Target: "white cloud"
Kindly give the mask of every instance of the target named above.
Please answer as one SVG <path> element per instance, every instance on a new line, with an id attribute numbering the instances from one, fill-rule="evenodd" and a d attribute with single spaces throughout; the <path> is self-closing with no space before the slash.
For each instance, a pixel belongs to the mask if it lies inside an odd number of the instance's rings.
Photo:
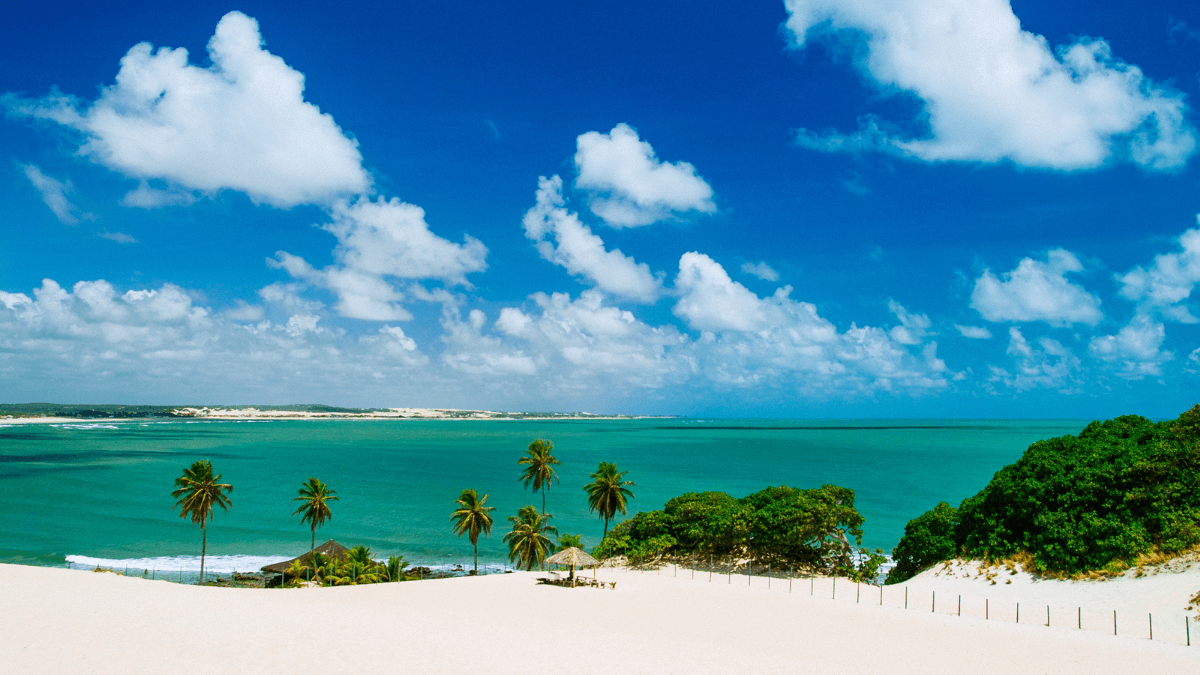
<path id="1" fill-rule="evenodd" d="M 542 384 L 560 391 L 581 394 L 603 382 L 621 388 L 657 388 L 686 377 L 673 348 L 686 348 L 688 340 L 673 327 L 653 327 L 639 321 L 630 312 L 609 304 L 601 291 L 590 288 L 573 301 L 568 294 L 534 294 L 531 298 L 537 311 L 528 313 L 516 307 L 504 307 L 494 325 L 498 334 L 484 335 L 484 322 L 461 323 L 454 314 L 446 323 L 448 348 L 442 359 L 455 370 L 478 374 L 535 376 Z"/>
<path id="2" fill-rule="evenodd" d="M 998 278 L 987 269 L 977 280 L 971 298 L 971 307 L 979 311 L 984 319 L 994 322 L 1014 322 L 1043 321 L 1055 326 L 1063 326 L 1078 323 L 1095 326 L 1103 317 L 1099 299 L 1065 277 L 1066 274 L 1083 272 L 1084 267 L 1075 255 L 1062 249 L 1048 251 L 1045 262 L 1027 258 L 1022 259 L 1016 268 Z"/>
<path id="3" fill-rule="evenodd" d="M 778 320 L 777 315 L 769 318 L 769 314 L 778 314 L 779 302 L 786 298 L 792 288 L 780 289 L 774 303 L 761 301 L 758 296 L 739 283 L 732 280 L 722 266 L 705 254 L 690 251 L 681 257 L 674 288 L 680 297 L 673 310 L 675 315 L 687 321 L 692 328 L 704 331 L 753 331 L 761 329 Z M 815 318 L 815 307 L 811 313 Z"/>
<path id="4" fill-rule="evenodd" d="M 264 311 L 262 307 L 257 305 L 252 305 L 242 300 L 236 300 L 234 306 L 228 309 L 224 312 L 224 316 L 232 321 L 248 323 L 253 323 L 262 321 L 264 317 Z"/>
<path id="5" fill-rule="evenodd" d="M 195 202 L 196 198 L 194 194 L 178 189 L 161 189 L 151 187 L 147 181 L 141 181 L 137 188 L 125 194 L 120 201 L 121 205 L 128 207 L 151 209 L 175 205 L 189 205 Z"/>
<path id="6" fill-rule="evenodd" d="M 463 244 L 456 244 L 431 232 L 425 220 L 425 211 L 419 207 L 394 198 L 386 202 L 382 197 L 374 201 L 364 198 L 352 203 L 339 202 L 332 210 L 333 222 L 323 228 L 337 236 L 339 244 L 334 252 L 335 258 L 345 267 L 368 274 L 409 279 L 440 279 L 452 284 L 467 285 L 466 274 L 486 270 L 487 249 L 479 240 L 464 234 Z"/>
<path id="7" fill-rule="evenodd" d="M 92 214 L 82 212 L 65 196 L 74 189 L 69 181 L 59 181 L 44 174 L 38 166 L 31 164 L 24 164 L 22 168 L 27 178 L 38 191 L 43 201 L 59 221 L 68 225 L 74 225 L 79 223 L 81 219 L 90 220 L 96 217 Z"/>
<path id="8" fill-rule="evenodd" d="M 1139 266 L 1115 278 L 1122 286 L 1120 293 L 1124 298 L 1138 303 L 1138 313 L 1155 312 L 1170 320 L 1186 323 L 1196 323 L 1200 321 L 1185 303 L 1200 280 L 1200 228 L 1185 231 L 1177 240 L 1182 251 L 1158 255 L 1148 269 Z"/>
<path id="9" fill-rule="evenodd" d="M 272 307 L 286 309 L 280 324 L 262 318 L 262 308 L 236 307 L 224 316 L 193 303 L 188 292 L 172 284 L 120 292 L 104 280 L 78 282 L 68 289 L 47 278 L 31 297 L 20 293 L 0 293 L 0 349 L 6 354 L 2 366 L 8 394 L 22 400 L 43 400 L 67 390 L 82 398 L 155 400 L 167 403 L 288 401 L 346 399 L 361 395 L 370 374 L 384 373 L 385 384 L 370 391 L 373 401 L 386 400 L 390 395 L 387 383 L 401 383 L 414 398 L 429 390 L 428 359 L 399 329 L 390 326 L 356 340 L 341 331 L 323 328 L 311 302 L 296 304 L 292 289 L 276 284 L 261 293 Z M 252 324 L 237 323 L 243 320 L 257 320 Z"/>
<path id="10" fill-rule="evenodd" d="M 1162 374 L 1160 365 L 1173 358 L 1173 353 L 1160 351 L 1165 337 L 1164 325 L 1145 315 L 1137 315 L 1115 335 L 1100 336 L 1092 339 L 1089 344 L 1089 350 L 1092 355 L 1103 361 L 1119 365 L 1121 376 L 1127 379 L 1140 379 L 1146 376 L 1158 376 Z"/>
<path id="11" fill-rule="evenodd" d="M 131 244 L 138 243 L 137 239 L 127 233 L 119 232 L 110 232 L 106 230 L 97 233 L 96 236 L 102 238 L 122 244 Z"/>
<path id="12" fill-rule="evenodd" d="M 681 161 L 672 163 L 660 161 L 650 143 L 641 140 L 635 130 L 623 123 L 614 127 L 608 134 L 592 131 L 579 136 L 574 160 L 577 168 L 576 187 L 592 192 L 590 209 L 612 227 L 631 227 L 650 224 L 692 211 L 711 214 L 716 211 L 712 188 L 696 171 L 690 163 Z"/>
<path id="13" fill-rule="evenodd" d="M 801 128 L 797 140 L 807 147 L 829 151 L 890 151 L 928 161 L 1011 161 L 1018 165 L 1066 170 L 1096 168 L 1112 161 L 1130 161 L 1154 170 L 1178 169 L 1195 150 L 1195 133 L 1186 120 L 1188 110 L 1182 94 L 1146 79 L 1139 68 L 1113 57 L 1106 41 L 1082 38 L 1053 50 L 1044 37 L 1023 30 L 1007 0 L 945 0 L 933 3 L 922 0 L 784 0 L 789 16 L 786 24 L 795 48 L 803 48 L 809 38 L 819 35 L 851 40 L 859 69 L 883 91 L 908 91 L 923 101 L 929 136 L 916 139 L 901 138 L 876 117 L 864 118 L 860 132 L 851 135 L 817 134 Z"/>
<path id="14" fill-rule="evenodd" d="M 1010 341 L 1006 354 L 1013 357 L 1014 365 L 1012 372 L 991 365 L 989 381 L 993 383 L 1001 383 L 1010 388 L 1020 391 L 1035 389 L 1053 389 L 1065 393 L 1078 393 L 1081 363 L 1078 357 L 1056 340 L 1044 337 L 1038 340 L 1038 347 L 1032 346 L 1017 327 L 1009 327 Z"/>
<path id="15" fill-rule="evenodd" d="M 969 326 L 957 325 L 956 323 L 955 327 L 960 333 L 964 337 L 971 339 L 992 339 L 992 333 L 985 327 Z"/>
<path id="16" fill-rule="evenodd" d="M 606 250 L 603 241 L 581 222 L 576 214 L 567 210 L 563 199 L 561 177 L 555 176 L 548 179 L 540 176 L 535 205 L 525 214 L 523 221 L 526 236 L 533 241 L 543 258 L 564 268 L 573 275 L 584 277 L 605 292 L 641 302 L 655 302 L 662 292 L 661 279 L 653 274 L 646 264 L 637 262 L 617 249 Z M 552 234 L 554 243 L 547 240 Z"/>
<path id="17" fill-rule="evenodd" d="M 761 298 L 730 278 L 721 265 L 702 253 L 692 252 L 683 255 L 675 285 L 680 297 L 673 312 L 703 334 L 693 349 L 694 359 L 705 376 L 724 386 L 792 387 L 814 395 L 849 395 L 855 393 L 901 389 L 920 392 L 947 387 L 945 363 L 936 356 L 936 342 L 921 344 L 931 322 L 923 315 L 912 314 L 893 301 L 889 306 L 902 322 L 890 332 L 879 328 L 851 326 L 844 333 L 818 314 L 815 305 L 790 299 L 791 286 L 778 289 L 771 297 Z M 920 346 L 916 355 L 907 347 Z"/>
<path id="18" fill-rule="evenodd" d="M 932 322 L 925 314 L 915 314 L 910 312 L 894 300 L 889 299 L 888 305 L 889 311 L 901 321 L 901 325 L 893 327 L 889 332 L 891 339 L 900 344 L 909 345 L 916 345 L 924 342 Z"/>
<path id="19" fill-rule="evenodd" d="M 780 279 L 779 273 L 764 261 L 756 263 L 744 262 L 740 268 L 742 272 L 757 277 L 761 280 L 775 282 Z"/>
<path id="20" fill-rule="evenodd" d="M 80 131 L 85 137 L 79 153 L 102 165 L 133 178 L 164 180 L 171 188 L 164 191 L 142 185 L 125 198 L 128 206 L 154 207 L 186 200 L 190 191 L 212 193 L 226 188 L 246 193 L 253 201 L 284 208 L 306 203 L 327 204 L 339 196 L 361 194 L 371 189 L 371 179 L 362 167 L 356 141 L 346 136 L 330 116 L 303 99 L 304 76 L 264 49 L 257 21 L 239 12 L 230 12 L 221 19 L 207 47 L 212 64 L 204 68 L 188 64 L 187 49 L 154 48 L 148 43 L 137 44 L 122 58 L 115 84 L 104 88 L 98 99 L 89 104 L 56 92 L 36 102 L 7 95 L 4 100 L 11 112 L 55 121 Z"/>
<path id="21" fill-rule="evenodd" d="M 917 395 L 946 387 L 948 374 L 932 342 L 909 347 L 893 341 L 886 329 L 852 326 L 842 333 L 815 313 L 813 306 L 788 300 L 784 294 L 761 300 L 768 320 L 760 330 L 705 332 L 694 340 L 672 325 L 650 326 L 593 288 L 577 296 L 536 293 L 525 305 L 502 308 L 497 314 L 464 307 L 468 299 L 439 288 L 409 287 L 413 298 L 443 304 L 441 352 L 432 359 L 399 327 L 391 323 L 357 337 L 329 323 L 321 305 L 301 297 L 302 283 L 272 284 L 258 292 L 263 304 L 238 303 L 221 313 L 194 304 L 189 293 L 172 285 L 121 292 L 105 281 L 81 282 L 66 290 L 49 279 L 32 294 L 0 292 L 0 367 L 11 395 L 34 401 L 68 389 L 82 396 L 129 397 L 170 402 L 229 402 L 231 393 L 244 402 L 324 400 L 363 405 L 455 405 L 525 409 L 562 409 L 583 402 L 589 409 L 609 402 L 639 413 L 658 402 L 670 409 L 737 391 L 740 398 L 846 399 L 892 393 Z"/>
<path id="22" fill-rule="evenodd" d="M 388 201 L 381 198 L 374 201 L 363 197 L 353 203 L 339 202 L 331 208 L 332 222 L 322 227 L 337 237 L 338 243 L 334 250 L 335 264 L 320 270 L 315 269 L 300 257 L 281 251 L 267 263 L 273 267 L 286 269 L 292 277 L 333 291 L 339 297 L 335 309 L 343 316 L 367 320 L 398 321 L 410 319 L 412 315 L 399 304 L 405 297 L 388 279 L 440 279 L 447 283 L 470 286 L 466 274 L 486 270 L 487 248 L 478 240 L 465 234 L 463 244 L 456 244 L 429 231 L 422 208 L 394 199 Z"/>

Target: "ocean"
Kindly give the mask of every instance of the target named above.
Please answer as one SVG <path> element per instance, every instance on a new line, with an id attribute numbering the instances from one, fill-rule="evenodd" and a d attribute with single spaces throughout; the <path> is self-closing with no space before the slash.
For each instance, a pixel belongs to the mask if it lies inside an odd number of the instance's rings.
<path id="1" fill-rule="evenodd" d="M 1080 432 L 1086 420 L 774 420 L 657 418 L 632 420 L 479 421 L 458 420 L 260 421 L 141 420 L 0 427 L 0 562 L 79 567 L 103 566 L 185 573 L 199 569 L 200 530 L 173 511 L 172 483 L 191 462 L 206 458 L 233 488 L 231 510 L 217 512 L 209 527 L 207 568 L 216 572 L 246 571 L 308 551 L 311 531 L 293 512 L 299 484 L 314 475 L 338 492 L 331 520 L 317 532 L 317 543 L 333 538 L 348 546 L 367 544 L 379 558 L 399 554 L 412 564 L 444 568 L 471 562 L 470 542 L 451 533 L 450 516 L 460 491 L 470 487 L 487 494 L 496 520 L 491 536 L 479 539 L 480 565 L 497 569 L 505 563 L 506 518 L 528 503 L 540 506 L 541 498 L 522 487 L 517 460 L 534 438 L 554 441 L 560 480 L 547 492 L 547 508 L 561 533 L 581 534 L 588 549 L 600 540 L 603 522 L 588 512 L 584 486 L 600 461 L 615 462 L 635 484 L 629 512 L 660 509 L 669 498 L 691 491 L 723 491 L 738 497 L 778 484 L 810 489 L 830 482 L 855 490 L 857 507 L 865 519 L 863 545 L 888 551 L 899 542 L 906 522 L 944 500 L 954 505 L 981 489 L 998 469 L 1014 461 L 1036 440 Z"/>

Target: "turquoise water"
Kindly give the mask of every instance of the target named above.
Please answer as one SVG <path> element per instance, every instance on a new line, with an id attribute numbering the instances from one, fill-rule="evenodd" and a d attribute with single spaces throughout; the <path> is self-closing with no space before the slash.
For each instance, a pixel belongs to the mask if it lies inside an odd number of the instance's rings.
<path id="1" fill-rule="evenodd" d="M 480 563 L 503 561 L 505 520 L 523 505 L 541 502 L 519 483 L 517 459 L 535 437 L 554 440 L 561 481 L 548 491 L 547 506 L 561 532 L 582 534 L 588 548 L 598 543 L 603 523 L 588 512 L 583 486 L 600 461 L 613 461 L 637 484 L 630 511 L 659 509 L 670 498 L 689 491 L 716 490 L 740 496 L 780 483 L 805 488 L 832 483 L 855 489 L 857 507 L 865 518 L 863 545 L 890 550 L 900 539 L 905 523 L 942 500 L 955 504 L 982 488 L 999 468 L 1015 460 L 1035 440 L 1079 432 L 1087 423 L 1079 420 L 1000 421 L 928 420 L 728 420 L 654 419 L 607 421 L 182 421 L 0 426 L 0 561 L 36 564 L 95 563 L 166 568 L 189 567 L 200 548 L 199 528 L 177 517 L 170 494 L 173 481 L 193 460 L 210 459 L 223 481 L 234 485 L 232 510 L 217 513 L 209 529 L 208 552 L 214 564 L 245 570 L 308 550 L 310 534 L 290 503 L 303 480 L 315 475 L 339 492 L 332 520 L 317 532 L 318 543 L 332 537 L 347 545 L 368 544 L 380 555 L 401 554 L 417 564 L 445 565 L 470 561 L 470 543 L 451 534 L 449 515 L 462 488 L 488 493 L 497 521 L 491 537 L 480 540 Z"/>

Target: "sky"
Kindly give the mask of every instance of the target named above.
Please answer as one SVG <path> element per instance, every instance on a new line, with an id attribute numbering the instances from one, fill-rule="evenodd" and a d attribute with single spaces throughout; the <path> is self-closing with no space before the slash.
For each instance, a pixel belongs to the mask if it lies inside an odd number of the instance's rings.
<path id="1" fill-rule="evenodd" d="M 274 3 L 0 3 L 0 400 L 179 405 L 303 403 L 741 417 L 1172 417 L 1200 400 L 1200 146 L 1200 9 L 1194 3 L 966 0 L 744 0 L 740 2 L 522 2 Z"/>

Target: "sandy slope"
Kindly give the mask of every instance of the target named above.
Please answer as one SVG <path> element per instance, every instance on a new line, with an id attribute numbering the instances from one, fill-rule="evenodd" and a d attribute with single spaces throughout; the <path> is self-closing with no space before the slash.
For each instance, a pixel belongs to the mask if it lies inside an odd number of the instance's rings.
<path id="1" fill-rule="evenodd" d="M 1185 616 L 1200 617 L 1200 610 L 1187 611 L 1191 599 L 1200 589 L 1200 556 L 1194 553 L 1160 566 L 1128 571 L 1121 577 L 1100 581 L 1074 581 L 1038 579 L 1016 568 L 1000 567 L 982 568 L 975 561 L 941 565 L 903 584 L 908 590 L 910 607 L 932 611 L 934 600 L 939 613 L 958 613 L 958 596 L 962 596 L 962 615 L 983 618 L 987 612 L 991 621 L 1015 622 L 1019 602 L 1021 623 L 1046 625 L 1048 608 L 1051 625 L 1113 635 L 1115 610 L 1118 635 L 1149 639 L 1152 619 L 1154 639 L 1182 643 L 1188 641 Z M 1200 622 L 1191 624 L 1192 638 L 1200 651 Z"/>
<path id="2" fill-rule="evenodd" d="M 1182 672 L 1200 665 L 1200 649 L 1142 637 L 970 618 L 892 606 L 902 589 L 888 587 L 882 608 L 875 588 L 862 587 L 861 602 L 856 603 L 855 586 L 842 579 L 834 601 L 831 580 L 796 580 L 789 594 L 788 580 L 729 578 L 664 570 L 661 574 L 602 570 L 599 576 L 618 582 L 615 590 L 537 586 L 530 573 L 331 589 L 257 590 L 202 588 L 83 571 L 0 565 L 0 671 L 16 673 L 290 673 L 310 671 L 356 673 L 738 673 L 1053 673 Z M 941 580 L 917 579 L 912 587 Z"/>

